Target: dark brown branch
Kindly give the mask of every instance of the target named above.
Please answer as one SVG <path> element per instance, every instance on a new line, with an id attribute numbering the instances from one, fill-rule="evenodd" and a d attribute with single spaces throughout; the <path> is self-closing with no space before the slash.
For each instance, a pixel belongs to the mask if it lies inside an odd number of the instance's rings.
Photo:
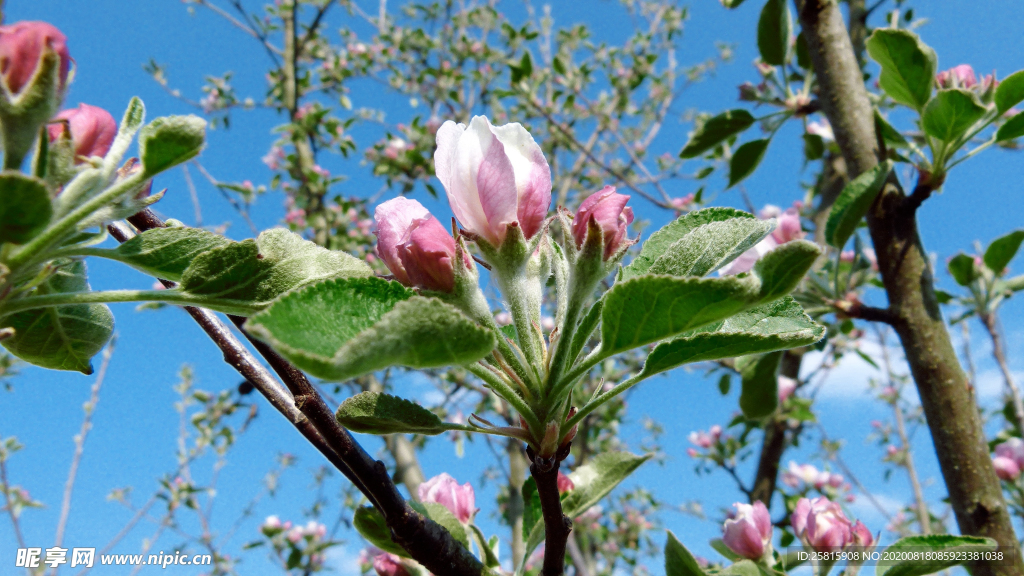
<path id="1" fill-rule="evenodd" d="M 936 300 L 930 265 L 919 237 L 914 211 L 904 209 L 907 198 L 895 178 L 887 183 L 872 207 L 867 219 L 891 313 L 896 317 L 895 327 L 918 389 L 918 393 L 961 533 L 994 538 L 1005 549 L 1020 549 L 1002 491 L 990 460 L 982 426 L 966 377 L 959 363 Z M 853 178 L 878 164 L 878 149 L 872 108 L 839 4 L 830 0 L 794 0 L 819 84 L 820 99 Z M 1016 553 L 1014 562 L 999 566 L 979 563 L 971 566 L 974 576 L 1017 575 L 1024 573 L 1024 563 Z"/>
<path id="2" fill-rule="evenodd" d="M 390 477 L 384 464 L 371 458 L 343 427 L 337 423 L 333 413 L 304 374 L 263 343 L 243 332 L 254 346 L 266 359 L 288 387 L 290 395 L 254 356 L 211 311 L 193 307 L 184 307 L 224 353 L 225 361 L 247 379 L 340 471 L 379 509 L 392 532 L 392 538 L 432 573 L 458 576 L 480 576 L 483 572 L 483 565 L 442 527 L 409 507 Z M 128 219 L 140 231 L 164 226 L 163 222 L 148 209 Z M 113 224 L 109 231 L 122 243 L 130 237 L 130 231 Z M 231 317 L 233 322 L 241 328 L 244 318 Z M 169 288 L 175 285 L 170 282 L 164 282 Z"/>
<path id="3" fill-rule="evenodd" d="M 566 444 L 555 457 L 549 459 L 536 456 L 531 447 L 526 450 L 531 462 L 530 471 L 536 483 L 545 527 L 545 547 L 542 570 L 540 576 L 561 576 L 564 572 L 565 559 L 568 538 L 572 529 L 572 520 L 563 514 L 557 483 L 560 462 L 568 455 L 570 445 Z"/>

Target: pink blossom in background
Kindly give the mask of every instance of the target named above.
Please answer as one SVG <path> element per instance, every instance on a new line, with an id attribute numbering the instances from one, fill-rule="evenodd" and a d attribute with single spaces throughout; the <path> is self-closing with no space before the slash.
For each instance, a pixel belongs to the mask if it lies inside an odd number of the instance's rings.
<path id="1" fill-rule="evenodd" d="M 557 477 L 557 484 L 559 493 L 565 493 L 573 490 L 575 486 L 572 480 L 566 475 L 559 471 Z"/>
<path id="2" fill-rule="evenodd" d="M 419 499 L 424 502 L 433 502 L 441 504 L 447 508 L 464 524 L 469 522 L 475 512 L 475 496 L 473 488 L 468 482 L 460 486 L 455 479 L 446 473 L 442 473 L 421 484 L 418 488 Z"/>
<path id="3" fill-rule="evenodd" d="M 839 505 L 822 496 L 811 500 L 804 498 L 799 500 L 794 511 L 791 516 L 791 522 L 795 535 L 804 541 L 816 551 L 833 551 L 841 549 L 853 541 L 853 525 L 843 512 Z"/>
<path id="4" fill-rule="evenodd" d="M 827 118 L 822 117 L 820 120 L 813 121 L 808 123 L 806 128 L 807 134 L 816 135 L 827 141 L 834 141 L 835 138 L 833 130 Z"/>
<path id="5" fill-rule="evenodd" d="M 977 84 L 977 79 L 973 68 L 968 64 L 962 64 L 950 69 L 937 73 L 936 80 L 941 88 L 956 88 L 956 87 L 969 89 L 973 87 Z"/>
<path id="6" fill-rule="evenodd" d="M 373 558 L 373 567 L 378 576 L 412 576 L 403 564 L 401 558 L 396 555 L 389 553 L 381 553 Z"/>
<path id="7" fill-rule="evenodd" d="M 764 556 L 772 537 L 772 522 L 767 509 L 762 502 L 757 501 L 753 504 L 734 503 L 737 510 L 735 516 L 724 523 L 722 540 L 733 552 L 748 559 L 757 560 Z"/>
<path id="8" fill-rule="evenodd" d="M 581 248 L 586 238 L 589 222 L 592 218 L 602 231 L 604 242 L 604 258 L 608 259 L 621 247 L 627 236 L 628 226 L 633 222 L 633 213 L 631 208 L 626 206 L 630 196 L 616 193 L 616 188 L 612 186 L 606 186 L 601 190 L 588 196 L 582 203 L 573 219 L 572 232 L 577 248 Z"/>
<path id="9" fill-rule="evenodd" d="M 798 383 L 795 379 L 780 375 L 778 378 L 778 397 L 780 402 L 783 402 L 791 396 L 797 387 Z"/>
<path id="10" fill-rule="evenodd" d="M 1012 481 L 1018 478 L 1021 470 L 1017 463 L 1012 459 L 1002 456 L 995 456 L 992 461 L 993 466 L 998 477 L 1003 480 Z"/>

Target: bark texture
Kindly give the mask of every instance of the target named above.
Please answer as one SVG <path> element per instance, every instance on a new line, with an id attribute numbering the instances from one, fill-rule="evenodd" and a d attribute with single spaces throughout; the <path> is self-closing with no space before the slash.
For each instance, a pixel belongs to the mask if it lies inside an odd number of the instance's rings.
<path id="1" fill-rule="evenodd" d="M 892 323 L 899 336 L 920 396 L 956 520 L 962 533 L 993 538 L 1008 549 L 1019 548 L 1000 486 L 991 464 L 981 424 L 965 374 L 961 368 L 935 298 L 932 274 L 917 231 L 916 212 L 896 180 L 890 179 L 868 215 L 869 228 L 889 302 Z M 852 178 L 875 166 L 879 158 L 872 109 L 860 69 L 837 2 L 828 0 L 794 0 L 819 83 L 819 99 L 830 122 Z M 971 566 L 975 576 L 1024 574 L 1020 554 L 1015 554 L 1015 565 L 1001 566 L 982 564 Z"/>

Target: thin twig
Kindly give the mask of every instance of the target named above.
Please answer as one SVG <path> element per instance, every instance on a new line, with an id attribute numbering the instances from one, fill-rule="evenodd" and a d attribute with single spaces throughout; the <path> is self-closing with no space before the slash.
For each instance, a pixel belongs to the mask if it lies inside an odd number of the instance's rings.
<path id="1" fill-rule="evenodd" d="M 182 164 L 182 168 L 187 187 L 189 191 L 191 201 L 194 209 L 195 227 L 202 227 L 202 217 L 201 206 L 196 189 L 192 180 L 187 164 Z"/>
<path id="2" fill-rule="evenodd" d="M 87 436 L 92 427 L 92 419 L 98 400 L 99 393 L 103 383 L 115 346 L 116 339 L 112 339 L 103 352 L 102 361 L 91 389 L 89 399 L 84 408 L 85 414 L 78 434 L 74 439 L 75 448 L 64 490 L 60 515 L 57 527 L 54 547 L 61 547 L 71 507 L 72 495 L 80 462 L 84 451 L 84 447 Z M 51 573 L 56 576 L 58 569 L 55 564 Z"/>
<path id="3" fill-rule="evenodd" d="M 0 485 L 2 485 L 5 499 L 5 506 L 11 521 L 14 532 L 20 548 L 25 548 L 25 542 L 20 527 L 19 519 L 14 509 L 12 500 L 10 496 L 11 490 L 6 467 L 6 458 L 0 458 Z"/>

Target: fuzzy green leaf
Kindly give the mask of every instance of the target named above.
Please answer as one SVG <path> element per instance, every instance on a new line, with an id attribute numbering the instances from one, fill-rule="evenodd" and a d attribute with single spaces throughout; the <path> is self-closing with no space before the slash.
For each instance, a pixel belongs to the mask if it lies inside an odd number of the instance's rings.
<path id="1" fill-rule="evenodd" d="M 143 102 L 137 97 L 132 97 L 126 109 L 121 122 L 118 127 L 118 132 L 105 158 L 105 168 L 111 173 L 117 168 L 131 144 L 135 135 L 139 130 L 145 119 L 145 108 Z"/>
<path id="2" fill-rule="evenodd" d="M 987 552 L 996 550 L 998 546 L 997 542 L 990 538 L 943 534 L 941 535 L 913 536 L 900 539 L 884 550 L 883 555 L 899 558 L 901 551 L 922 553 L 926 551 L 939 552 Z M 922 576 L 938 572 L 950 567 L 964 564 L 963 560 L 952 559 L 944 561 L 932 560 L 908 559 L 894 564 L 880 563 L 876 568 L 876 576 Z M 950 554 L 950 558 L 955 558 L 957 554 Z M 908 554 L 912 559 L 915 554 Z"/>
<path id="3" fill-rule="evenodd" d="M 455 540 L 459 542 L 469 550 L 469 541 L 467 533 L 464 526 L 452 512 L 442 504 L 431 502 L 409 502 L 410 507 L 438 524 L 450 533 Z"/>
<path id="4" fill-rule="evenodd" d="M 695 230 L 711 223 L 728 221 L 734 219 L 757 220 L 752 214 L 739 210 L 731 208 L 712 207 L 690 212 L 669 223 L 654 233 L 643 244 L 640 252 L 629 265 L 622 269 L 622 280 L 650 273 L 651 266 L 678 242 Z"/>
<path id="5" fill-rule="evenodd" d="M 898 130 L 891 125 L 885 118 L 884 119 L 876 108 L 874 114 L 875 124 L 876 130 L 882 138 L 887 146 L 891 148 L 905 148 L 909 146 L 909 143 Z"/>
<path id="6" fill-rule="evenodd" d="M 987 247 L 983 259 L 986 266 L 998 275 L 1000 275 L 1017 253 L 1024 238 L 1024 229 L 1018 229 L 995 240 Z"/>
<path id="7" fill-rule="evenodd" d="M 354 432 L 374 434 L 389 434 L 394 433 L 436 435 L 462 426 L 443 422 L 437 415 L 412 401 L 382 393 L 367 391 L 346 399 L 338 408 L 336 418 L 342 426 Z"/>
<path id="8" fill-rule="evenodd" d="M 880 28 L 875 30 L 865 44 L 870 56 L 881 65 L 880 86 L 895 101 L 906 105 L 919 111 L 923 110 L 930 98 L 937 67 L 937 57 L 934 51 L 920 40 L 917 35 L 909 31 L 887 28 Z"/>
<path id="9" fill-rule="evenodd" d="M 812 321 L 804 312 L 798 303 L 789 296 L 779 300 L 739 313 L 723 321 L 659 345 L 649 355 L 643 367 L 643 375 L 649 376 L 672 369 L 685 364 L 753 354 L 760 354 L 813 344 L 824 336 L 824 327 Z M 728 392 L 728 378 L 726 374 L 725 386 L 723 394 Z"/>
<path id="10" fill-rule="evenodd" d="M 107 306 L 100 304 L 76 304 L 27 310 L 12 314 L 0 320 L 0 328 L 14 328 L 15 335 L 2 341 L 3 346 L 15 356 L 32 364 L 51 369 L 77 371 L 90 375 L 93 370 L 90 359 L 106 345 L 113 331 L 113 315 Z M 37 288 L 33 295 L 80 292 L 89 291 L 84 261 L 68 261 Z"/>
<path id="11" fill-rule="evenodd" d="M 392 553 L 402 557 L 410 557 L 408 553 L 391 538 L 391 533 L 382 514 L 374 506 L 367 506 L 356 509 L 353 520 L 353 525 L 359 534 L 372 544 L 383 551 Z"/>
<path id="12" fill-rule="evenodd" d="M 1024 101 L 1024 70 L 1020 70 L 1008 76 L 1002 80 L 996 88 L 994 96 L 994 100 L 998 113 L 1002 114 L 1022 101 Z"/>
<path id="13" fill-rule="evenodd" d="M 180 289 L 188 293 L 220 299 L 247 302 L 257 308 L 264 307 L 277 297 L 292 289 L 330 278 L 371 276 L 372 271 L 366 263 L 346 253 L 327 250 L 287 230 L 278 228 L 265 231 L 255 240 L 250 239 L 205 251 L 197 256 L 181 275 Z"/>
<path id="14" fill-rule="evenodd" d="M 705 576 L 706 573 L 700 567 L 693 555 L 689 551 L 677 538 L 671 531 L 667 531 L 667 541 L 665 547 L 665 568 L 666 576 Z"/>
<path id="15" fill-rule="evenodd" d="M 736 366 L 741 375 L 741 382 L 742 388 L 739 403 L 740 408 L 745 416 L 752 419 L 762 418 L 771 414 L 777 408 L 778 400 L 778 387 L 777 383 L 779 365 L 782 355 L 782 351 L 777 351 L 766 354 L 737 358 Z"/>
<path id="16" fill-rule="evenodd" d="M 965 287 L 970 285 L 977 277 L 977 271 L 975 267 L 974 258 L 963 253 L 959 253 L 950 259 L 947 266 L 951 275 L 958 284 Z"/>
<path id="17" fill-rule="evenodd" d="M 826 239 L 830 245 L 841 249 L 853 234 L 860 222 L 868 212 L 877 195 L 881 192 L 885 181 L 892 168 L 892 162 L 888 160 L 863 173 L 846 185 L 834 203 L 827 220 L 825 233 Z"/>
<path id="18" fill-rule="evenodd" d="M 762 160 L 770 142 L 770 139 L 759 139 L 745 143 L 736 149 L 730 161 L 729 170 L 729 180 L 728 187 L 732 187 L 752 174 L 756 169 Z"/>
<path id="19" fill-rule="evenodd" d="M 689 140 L 680 153 L 680 157 L 684 159 L 694 158 L 713 148 L 727 139 L 749 128 L 755 121 L 754 117 L 747 111 L 743 109 L 732 109 L 709 119 L 700 127 L 693 132 Z"/>
<path id="20" fill-rule="evenodd" d="M 606 354 L 613 354 L 676 336 L 726 319 L 740 312 L 783 297 L 797 285 L 821 251 L 816 246 L 806 241 L 792 241 L 770 252 L 757 262 L 751 274 L 716 278 L 684 278 L 664 276 L 642 276 L 619 282 L 605 295 L 602 313 L 602 351 Z"/>
<path id="21" fill-rule="evenodd" d="M 749 218 L 733 218 L 728 220 L 708 223 L 691 231 L 675 243 L 651 265 L 647 273 L 677 276 L 704 276 L 731 262 L 771 233 L 775 226 L 775 221 Z"/>
<path id="22" fill-rule="evenodd" d="M 22 244 L 32 239 L 46 227 L 52 216 L 52 207 L 48 191 L 43 181 L 16 171 L 5 171 L 0 174 L 0 242 Z"/>
<path id="23" fill-rule="evenodd" d="M 169 116 L 156 119 L 141 129 L 139 136 L 139 152 L 146 175 L 152 176 L 191 159 L 199 154 L 205 142 L 206 121 L 195 115 L 186 116 Z"/>
<path id="24" fill-rule="evenodd" d="M 786 63 L 791 31 L 790 17 L 787 2 L 783 0 L 768 0 L 761 12 L 758 24 L 757 42 L 762 62 L 780 67 Z"/>
<path id="25" fill-rule="evenodd" d="M 947 143 L 955 142 L 965 134 L 967 130 L 985 115 L 986 109 L 972 92 L 964 89 L 946 89 L 938 91 L 936 95 L 926 106 L 922 116 L 922 127 L 926 133 Z"/>
<path id="26" fill-rule="evenodd" d="M 996 136 L 996 141 L 1001 142 L 1024 136 L 1024 112 L 1020 112 L 1012 117 L 1001 125 L 997 131 Z"/>
<path id="27" fill-rule="evenodd" d="M 264 340 L 297 365 L 318 377 L 330 380 L 343 380 L 395 365 L 417 368 L 431 368 L 476 361 L 490 352 L 497 343 L 493 333 L 471 321 L 455 308 L 439 300 L 416 296 L 397 283 L 375 278 L 353 278 L 327 281 L 292 291 L 249 319 L 245 327 L 254 335 Z"/>
<path id="28" fill-rule="evenodd" d="M 234 244 L 231 240 L 203 229 L 186 227 L 168 227 L 148 230 L 141 233 L 110 251 L 105 251 L 102 255 L 122 262 L 152 276 L 177 282 L 194 259 L 204 252 Z"/>

